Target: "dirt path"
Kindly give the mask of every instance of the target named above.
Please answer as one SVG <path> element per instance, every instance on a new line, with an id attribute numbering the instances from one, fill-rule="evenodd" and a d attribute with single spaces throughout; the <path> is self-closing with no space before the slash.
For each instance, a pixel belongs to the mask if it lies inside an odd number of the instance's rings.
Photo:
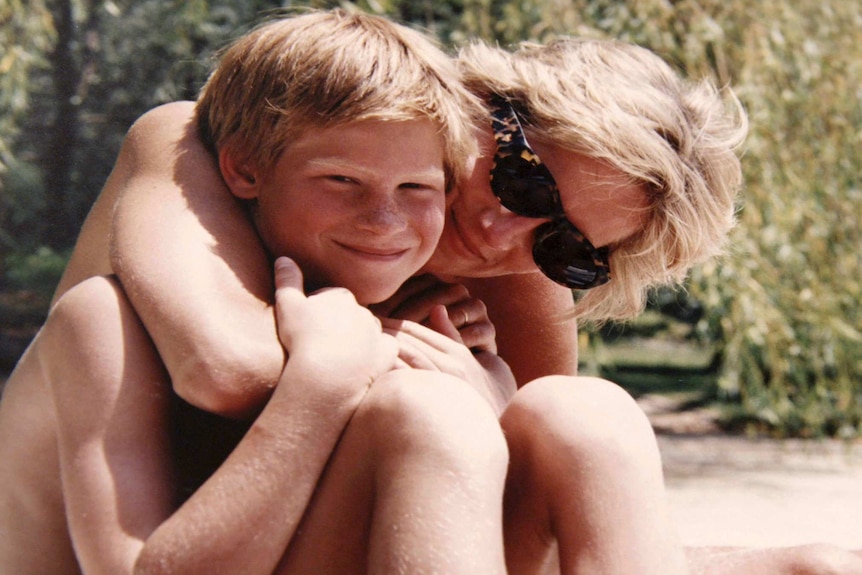
<path id="1" fill-rule="evenodd" d="M 670 502 L 684 543 L 691 545 L 779 546 L 816 542 L 826 542 L 862 550 L 862 442 L 750 439 L 718 433 L 713 421 L 714 414 L 707 411 L 674 412 L 672 402 L 662 397 L 647 397 L 640 400 L 658 432 Z"/>

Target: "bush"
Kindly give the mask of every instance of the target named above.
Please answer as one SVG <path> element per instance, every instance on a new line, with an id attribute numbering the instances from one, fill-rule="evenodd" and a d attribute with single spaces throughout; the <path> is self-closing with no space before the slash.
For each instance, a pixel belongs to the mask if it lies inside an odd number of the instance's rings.
<path id="1" fill-rule="evenodd" d="M 49 301 L 66 266 L 70 253 L 57 253 L 46 247 L 41 247 L 33 253 L 24 254 L 14 253 L 7 257 L 3 280 L 0 286 L 5 291 L 24 291 L 29 292 L 41 299 Z"/>

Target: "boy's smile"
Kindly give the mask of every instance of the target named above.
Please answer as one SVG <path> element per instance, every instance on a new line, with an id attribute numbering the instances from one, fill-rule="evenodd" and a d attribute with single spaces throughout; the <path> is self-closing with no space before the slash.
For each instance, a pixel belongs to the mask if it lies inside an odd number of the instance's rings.
<path id="1" fill-rule="evenodd" d="M 402 122 L 365 121 L 324 128 L 309 128 L 284 151 L 270 174 L 252 174 L 245 190 L 232 189 L 239 198 L 255 199 L 254 216 L 259 234 L 272 256 L 289 255 L 301 266 L 309 291 L 332 285 L 349 288 L 361 304 L 375 303 L 387 298 L 425 263 L 435 248 L 443 227 L 445 195 L 445 177 L 443 165 L 443 145 L 436 126 L 431 121 L 415 120 Z"/>

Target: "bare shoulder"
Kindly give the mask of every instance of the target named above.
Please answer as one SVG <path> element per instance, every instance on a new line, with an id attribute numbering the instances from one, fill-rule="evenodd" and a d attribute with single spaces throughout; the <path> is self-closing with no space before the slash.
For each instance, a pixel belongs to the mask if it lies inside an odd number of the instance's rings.
<path id="1" fill-rule="evenodd" d="M 200 143 L 194 123 L 194 102 L 186 101 L 178 101 L 159 106 L 144 113 L 129 129 L 124 142 L 120 160 L 130 162 L 133 168 L 133 175 L 139 175 L 144 169 L 163 173 L 167 157 L 172 164 L 171 158 L 178 156 L 190 147 L 204 151 L 204 146 Z"/>
<path id="2" fill-rule="evenodd" d="M 147 111 L 138 118 L 129 131 L 135 133 L 142 132 L 147 133 L 152 131 L 156 133 L 176 131 L 192 121 L 194 116 L 195 102 L 191 101 L 176 101 L 160 105 Z"/>

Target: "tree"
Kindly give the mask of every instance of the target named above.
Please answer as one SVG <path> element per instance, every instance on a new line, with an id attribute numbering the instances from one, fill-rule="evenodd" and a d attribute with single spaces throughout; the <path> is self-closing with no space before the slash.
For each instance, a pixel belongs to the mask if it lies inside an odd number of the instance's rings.
<path id="1" fill-rule="evenodd" d="M 0 193 L 0 266 L 0 277 L 2 277 L 4 258 L 16 244 L 15 221 L 27 207 L 27 199 L 16 192 L 15 186 L 8 186 L 12 166 L 19 165 L 14 142 L 20 131 L 22 119 L 28 111 L 30 84 L 29 79 L 32 69 L 48 66 L 44 55 L 50 45 L 55 32 L 47 9 L 42 0 L 32 0 L 25 6 L 18 0 L 0 0 Z M 34 169 L 24 174 L 17 174 L 25 180 L 39 179 Z"/>

